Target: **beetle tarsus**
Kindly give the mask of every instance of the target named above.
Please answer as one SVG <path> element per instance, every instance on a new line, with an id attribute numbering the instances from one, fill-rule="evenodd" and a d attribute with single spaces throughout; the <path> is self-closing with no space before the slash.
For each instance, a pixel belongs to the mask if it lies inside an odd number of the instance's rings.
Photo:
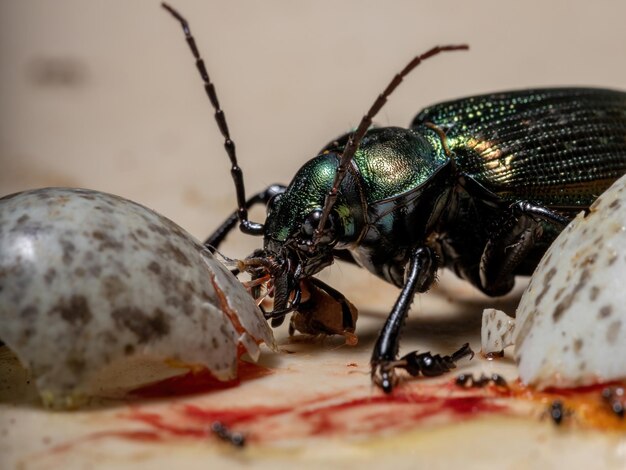
<path id="1" fill-rule="evenodd" d="M 467 356 L 469 356 L 470 360 L 474 358 L 475 353 L 473 351 L 470 347 L 469 343 L 466 343 L 462 346 L 450 356 L 451 361 L 455 363 L 456 362 L 461 359 Z"/>
<path id="2" fill-rule="evenodd" d="M 397 360 L 389 361 L 380 361 L 372 365 L 372 381 L 386 393 L 391 393 L 393 389 L 398 383 L 398 377 L 394 369 L 403 369 L 414 377 L 421 375 L 428 377 L 433 377 L 442 375 L 457 367 L 455 362 L 467 356 L 473 359 L 474 353 L 469 346 L 469 342 L 465 344 L 451 355 L 442 356 L 438 354 L 433 355 L 429 352 L 421 353 L 414 351 L 409 353 Z M 471 375 L 462 377 L 463 385 L 474 380 Z M 459 378 L 456 379 L 458 384 Z"/>
<path id="3" fill-rule="evenodd" d="M 409 353 L 400 359 L 397 366 L 405 369 L 411 376 L 417 376 L 421 373 L 423 376 L 430 377 L 438 376 L 450 371 L 456 367 L 456 362 L 462 358 L 468 356 L 473 358 L 474 354 L 469 345 L 469 343 L 465 343 L 462 347 L 451 355 L 442 356 L 438 354 L 433 355 L 429 352 L 423 353 L 416 351 Z"/>

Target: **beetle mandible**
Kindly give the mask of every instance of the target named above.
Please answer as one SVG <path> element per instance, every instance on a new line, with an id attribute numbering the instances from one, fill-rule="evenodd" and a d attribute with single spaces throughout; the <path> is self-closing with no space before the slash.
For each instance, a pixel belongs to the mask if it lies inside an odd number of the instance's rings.
<path id="1" fill-rule="evenodd" d="M 170 6 L 162 4 L 181 24 L 224 139 L 236 188 L 238 209 L 204 242 L 214 250 L 237 224 L 243 233 L 263 237 L 265 243 L 242 263 L 254 279 L 268 279 L 274 298 L 274 310 L 265 314 L 274 327 L 281 324 L 286 314 L 297 309 L 301 298 L 300 284 L 339 259 L 354 263 L 402 289 L 376 341 L 371 360 L 372 380 L 388 394 L 398 382 L 397 368 L 403 368 L 414 374 L 435 375 L 447 372 L 457 359 L 472 352 L 465 346 L 444 361 L 425 361 L 427 369 L 410 367 L 415 352 L 397 361 L 400 334 L 415 294 L 429 290 L 439 268 L 448 268 L 489 296 L 499 296 L 511 291 L 516 275 L 530 275 L 551 242 L 577 212 L 584 210 L 626 170 L 626 92 L 588 88 L 531 89 L 482 95 L 441 103 L 422 110 L 408 129 L 396 127 L 371 128 L 372 120 L 402 79 L 424 60 L 443 52 L 467 49 L 467 45 L 438 46 L 412 59 L 375 100 L 357 128 L 325 146 L 318 155 L 304 164 L 288 186 L 273 185 L 246 200 L 242 174 L 222 109 L 186 20 Z M 265 224 L 249 221 L 247 209 L 260 202 L 268 205 Z"/>

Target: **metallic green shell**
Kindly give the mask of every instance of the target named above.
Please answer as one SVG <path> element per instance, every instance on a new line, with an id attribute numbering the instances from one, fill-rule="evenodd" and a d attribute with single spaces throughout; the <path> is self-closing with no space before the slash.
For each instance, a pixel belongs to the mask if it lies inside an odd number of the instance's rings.
<path id="1" fill-rule="evenodd" d="M 308 213 L 322 206 L 326 195 L 331 188 L 338 164 L 338 158 L 332 155 L 320 155 L 309 161 L 299 170 L 283 194 L 279 195 L 268 208 L 268 213 L 266 221 L 266 237 L 281 241 L 286 241 L 297 230 Z M 342 198 L 337 203 L 338 208 L 344 205 Z"/>
<path id="2" fill-rule="evenodd" d="M 498 197 L 506 201 L 525 199 L 556 208 L 571 209 L 587 206 L 615 180 L 626 172 L 626 93 L 611 90 L 579 88 L 524 90 L 484 95 L 441 103 L 425 109 L 417 115 L 411 127 L 418 127 L 430 122 L 441 128 L 447 136 L 447 145 L 453 153 L 458 167 Z"/>
<path id="3" fill-rule="evenodd" d="M 428 181 L 447 160 L 440 138 L 436 132 L 426 128 L 415 130 L 409 130 L 392 127 L 372 129 L 367 133 L 354 157 L 354 163 L 359 173 L 365 201 L 369 205 L 400 196 L 414 191 Z"/>
<path id="4" fill-rule="evenodd" d="M 419 198 L 422 188 L 448 160 L 439 136 L 435 131 L 427 128 L 416 130 L 389 127 L 369 130 L 355 154 L 353 163 L 342 183 L 334 209 L 342 221 L 344 236 L 348 238 L 354 237 L 366 218 L 361 212 L 366 208 L 370 211 L 369 218 L 370 223 L 403 204 L 410 204 L 412 199 Z M 270 207 L 266 224 L 266 237 L 279 241 L 285 241 L 298 231 L 303 220 L 312 211 L 323 207 L 326 194 L 330 191 L 345 142 L 326 148 L 320 155 L 303 164 L 285 191 Z M 380 208 L 387 202 L 386 209 Z"/>

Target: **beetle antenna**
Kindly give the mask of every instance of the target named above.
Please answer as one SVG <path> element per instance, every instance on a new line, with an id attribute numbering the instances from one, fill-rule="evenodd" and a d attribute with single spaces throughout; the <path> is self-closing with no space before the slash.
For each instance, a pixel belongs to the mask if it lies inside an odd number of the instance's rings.
<path id="1" fill-rule="evenodd" d="M 388 98 L 406 76 L 422 62 L 427 59 L 444 52 L 463 50 L 468 50 L 469 46 L 465 44 L 453 45 L 437 46 L 420 55 L 415 56 L 404 68 L 400 73 L 396 74 L 386 88 L 377 98 L 362 119 L 356 130 L 350 137 L 343 151 L 340 162 L 335 175 L 332 188 L 326 196 L 321 217 L 313 238 L 314 246 L 318 243 L 323 233 L 323 230 L 331 210 L 335 203 L 338 193 L 338 189 L 345 175 L 348 165 L 352 159 L 365 134 L 372 124 L 373 119 L 385 104 Z"/>
<path id="2" fill-rule="evenodd" d="M 199 53 L 195 40 L 190 31 L 189 25 L 186 19 L 167 3 L 161 3 L 162 7 L 168 11 L 174 18 L 178 20 L 184 32 L 187 42 L 196 62 L 196 66 L 203 82 L 206 93 L 215 111 L 214 116 L 220 131 L 224 139 L 224 146 L 231 163 L 231 175 L 235 185 L 238 207 L 237 214 L 242 232 L 252 235 L 262 235 L 264 228 L 263 224 L 252 222 L 248 220 L 248 212 L 246 207 L 245 188 L 243 178 L 243 173 L 237 162 L 235 143 L 231 138 L 224 112 L 221 108 L 214 86 L 210 79 L 203 60 Z"/>

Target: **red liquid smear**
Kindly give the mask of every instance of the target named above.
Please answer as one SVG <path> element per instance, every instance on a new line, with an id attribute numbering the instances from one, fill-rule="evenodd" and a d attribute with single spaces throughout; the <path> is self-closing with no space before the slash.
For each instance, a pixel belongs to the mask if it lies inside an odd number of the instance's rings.
<path id="1" fill-rule="evenodd" d="M 158 398 L 189 395 L 193 394 L 204 393 L 236 387 L 242 382 L 259 378 L 271 374 L 271 370 L 259 365 L 243 361 L 239 361 L 237 376 L 235 379 L 228 381 L 221 381 L 213 376 L 207 369 L 202 369 L 198 371 L 189 371 L 188 373 L 173 377 L 151 384 L 136 389 L 131 392 L 131 397 L 148 398 Z"/>
<path id="2" fill-rule="evenodd" d="M 572 388 L 560 388 L 550 387 L 545 389 L 543 393 L 557 395 L 564 397 L 569 396 L 576 396 L 584 394 L 593 393 L 600 393 L 604 388 L 612 386 L 619 386 L 623 387 L 626 386 L 626 383 L 618 381 L 599 383 L 583 386 Z"/>
<path id="3" fill-rule="evenodd" d="M 446 422 L 456 422 L 477 417 L 487 413 L 505 412 L 507 408 L 493 401 L 494 397 L 483 390 L 469 394 L 463 391 L 451 397 L 444 384 L 433 387 L 414 387 L 402 389 L 389 396 L 377 393 L 373 395 L 338 401 L 338 397 L 322 397 L 286 406 L 257 406 L 223 409 L 184 404 L 162 415 L 135 410 L 126 417 L 132 420 L 141 422 L 169 436 L 205 438 L 210 434 L 208 430 L 213 422 L 219 421 L 233 430 L 246 433 L 248 442 L 269 442 L 287 439 L 341 435 L 355 437 L 364 436 L 369 437 L 388 431 L 396 431 L 413 428 L 431 418 L 444 417 Z"/>
<path id="4" fill-rule="evenodd" d="M 120 417 L 145 425 L 146 429 L 98 431 L 79 439 L 52 447 L 47 451 L 55 453 L 69 451 L 77 446 L 105 438 L 115 438 L 144 443 L 166 443 L 177 439 L 218 440 L 211 431 L 211 423 L 220 421 L 232 431 L 244 432 L 248 444 L 259 444 L 298 439 L 330 437 L 340 435 L 350 440 L 368 438 L 390 432 L 399 432 L 430 424 L 429 420 L 444 417 L 444 423 L 454 423 L 488 414 L 508 412 L 506 406 L 495 402 L 493 398 L 501 398 L 498 391 L 489 388 L 467 391 L 440 383 L 400 388 L 391 395 L 385 395 L 376 390 L 370 395 L 347 399 L 337 395 L 321 395 L 284 406 L 244 406 L 237 408 L 222 408 L 206 407 L 184 403 L 170 405 L 165 411 L 153 412 L 143 411 L 141 406 L 134 408 Z"/>
<path id="5" fill-rule="evenodd" d="M 182 439 L 218 440 L 211 431 L 211 424 L 218 420 L 232 431 L 243 432 L 249 444 L 266 444 L 283 441 L 339 436 L 351 441 L 428 426 L 434 423 L 449 424 L 493 414 L 517 414 L 509 405 L 518 401 L 538 403 L 537 415 L 556 398 L 563 399 L 567 408 L 573 411 L 572 417 L 578 424 L 605 430 L 626 430 L 626 421 L 611 414 L 602 400 L 600 392 L 607 385 L 624 385 L 618 382 L 600 384 L 572 389 L 555 389 L 539 392 L 515 382 L 506 387 L 491 385 L 481 388 L 462 388 L 455 385 L 454 379 L 446 383 L 426 381 L 400 387 L 391 395 L 385 395 L 377 390 L 347 398 L 342 394 L 319 395 L 280 406 L 244 406 L 232 408 L 175 403 L 158 412 L 143 411 L 141 405 L 121 415 L 121 418 L 143 424 L 146 429 L 97 432 L 76 441 L 55 446 L 51 451 L 63 451 L 81 443 L 109 437 L 152 443 Z M 227 388 L 239 384 L 238 380 L 224 384 L 205 374 L 189 374 L 141 389 L 144 396 L 162 396 L 170 393 L 175 395 Z M 242 362 L 241 381 L 269 373 L 265 368 Z"/>
<path id="6" fill-rule="evenodd" d="M 207 409 L 192 405 L 187 405 L 181 410 L 185 417 L 193 419 L 202 423 L 212 423 L 218 420 L 229 427 L 243 424 L 253 421 L 259 421 L 274 416 L 293 412 L 296 406 L 280 407 L 269 407 L 257 406 L 238 409 Z"/>
<path id="7" fill-rule="evenodd" d="M 353 432 L 371 434 L 394 428 L 401 429 L 411 427 L 429 418 L 439 415 L 446 415 L 453 418 L 455 422 L 472 417 L 476 417 L 483 413 L 503 411 L 503 406 L 495 404 L 484 396 L 443 397 L 416 393 L 396 394 L 390 397 L 386 396 L 378 396 L 361 398 L 299 413 L 300 418 L 313 424 L 310 434 L 315 435 L 341 434 L 347 432 Z M 358 408 L 362 411 L 367 408 L 373 409 L 373 413 L 368 415 L 366 420 L 358 423 L 343 419 L 342 414 Z M 359 429 L 353 430 L 355 423 Z"/>
<path id="8" fill-rule="evenodd" d="M 59 454 L 70 451 L 78 445 L 104 438 L 113 437 L 134 441 L 143 442 L 159 442 L 163 441 L 164 436 L 160 433 L 154 430 L 129 430 L 127 431 L 106 431 L 96 432 L 79 439 L 55 445 L 45 450 L 44 454 Z"/>
<path id="9" fill-rule="evenodd" d="M 102 437 L 108 437 L 112 436 L 129 440 L 145 442 L 158 442 L 163 440 L 163 436 L 157 432 L 153 430 L 130 430 L 128 431 L 106 431 L 98 433 L 95 433 L 89 436 L 90 438 L 95 439 Z"/>

